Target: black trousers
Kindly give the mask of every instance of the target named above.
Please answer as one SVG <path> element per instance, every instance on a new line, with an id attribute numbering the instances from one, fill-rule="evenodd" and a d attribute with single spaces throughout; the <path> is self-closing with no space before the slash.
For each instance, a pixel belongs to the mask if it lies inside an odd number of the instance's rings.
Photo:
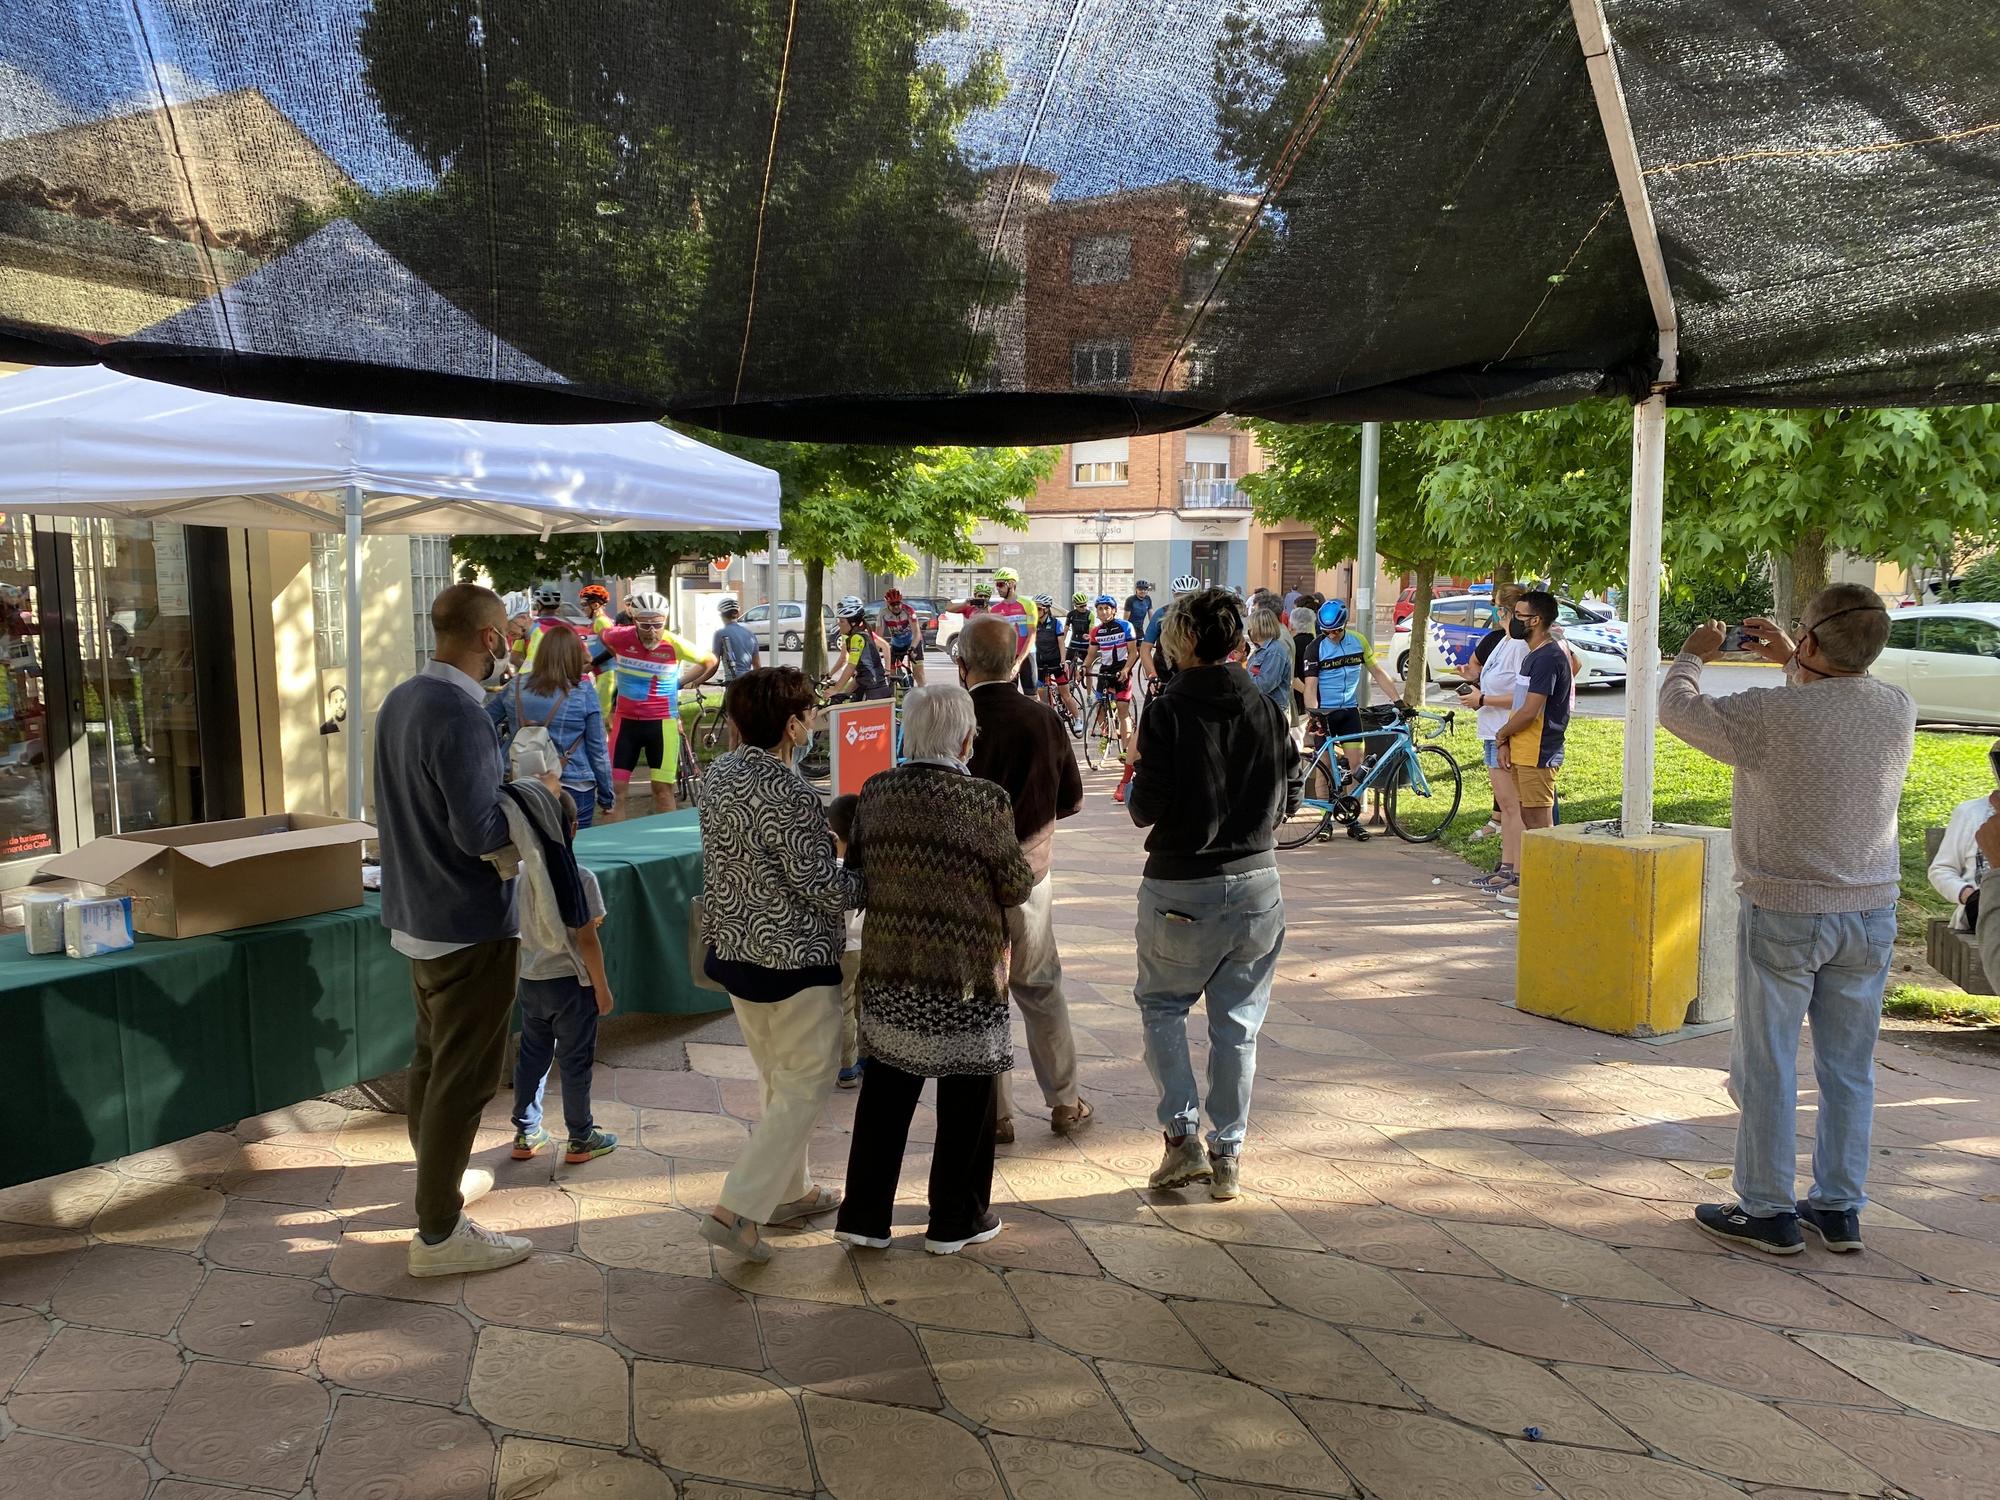
<path id="1" fill-rule="evenodd" d="M 995 1149 L 996 1078 L 990 1075 L 952 1075 L 937 1079 L 937 1128 L 929 1186 L 928 1238 L 940 1240 L 961 1240 L 976 1232 L 989 1210 Z M 837 1218 L 837 1229 L 871 1238 L 888 1238 L 909 1126 L 925 1080 L 874 1058 L 865 1071 L 856 1110 L 846 1181 L 846 1195 Z"/>
<path id="2" fill-rule="evenodd" d="M 415 1206 L 420 1231 L 435 1237 L 451 1233 L 464 1207 L 460 1189 L 484 1107 L 497 1092 L 515 1000 L 519 939 L 507 938 L 472 945 L 439 958 L 411 961 L 415 1022 L 413 1052 L 407 1082 L 407 1129 L 416 1159 Z"/>

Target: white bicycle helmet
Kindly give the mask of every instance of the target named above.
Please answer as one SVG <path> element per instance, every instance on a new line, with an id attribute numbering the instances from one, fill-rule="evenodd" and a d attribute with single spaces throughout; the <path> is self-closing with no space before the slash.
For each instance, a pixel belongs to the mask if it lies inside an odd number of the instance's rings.
<path id="1" fill-rule="evenodd" d="M 513 591 L 503 596 L 502 601 L 504 610 L 510 620 L 518 616 L 529 614 L 531 610 L 530 596 L 524 591 Z"/>
<path id="2" fill-rule="evenodd" d="M 1175 596 L 1199 591 L 1205 587 L 1201 579 L 1190 575 L 1182 575 L 1172 580 L 1171 589 Z"/>
<path id="3" fill-rule="evenodd" d="M 723 617 L 741 613 L 740 602 L 733 596 L 723 596 L 718 602 L 718 611 Z"/>
<path id="4" fill-rule="evenodd" d="M 865 602 L 856 596 L 843 596 L 836 605 L 836 614 L 843 619 L 849 619 L 861 617 L 866 613 Z"/>
<path id="5" fill-rule="evenodd" d="M 653 615 L 666 616 L 669 611 L 669 601 L 660 592 L 646 591 L 631 595 L 626 601 L 626 608 L 636 616 Z"/>
<path id="6" fill-rule="evenodd" d="M 548 608 L 559 607 L 563 602 L 562 591 L 558 585 L 550 583 L 536 586 L 532 595 L 534 604 L 539 608 Z"/>

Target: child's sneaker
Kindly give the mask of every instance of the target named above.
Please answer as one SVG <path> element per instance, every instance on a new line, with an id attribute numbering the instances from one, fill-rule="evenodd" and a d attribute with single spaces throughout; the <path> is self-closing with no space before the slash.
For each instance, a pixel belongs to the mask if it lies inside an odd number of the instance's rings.
<path id="1" fill-rule="evenodd" d="M 866 1066 L 866 1062 L 864 1058 L 851 1067 L 844 1067 L 839 1070 L 836 1087 L 846 1090 L 859 1088 Z"/>
<path id="2" fill-rule="evenodd" d="M 529 1160 L 554 1145 L 554 1140 L 544 1128 L 538 1127 L 530 1131 L 519 1131 L 514 1138 L 511 1155 L 513 1160 L 520 1161 Z"/>
<path id="3" fill-rule="evenodd" d="M 608 1154 L 617 1147 L 617 1138 L 614 1134 L 593 1128 L 590 1135 L 582 1141 L 571 1139 L 564 1154 L 564 1163 L 569 1164 L 582 1164 Z"/>

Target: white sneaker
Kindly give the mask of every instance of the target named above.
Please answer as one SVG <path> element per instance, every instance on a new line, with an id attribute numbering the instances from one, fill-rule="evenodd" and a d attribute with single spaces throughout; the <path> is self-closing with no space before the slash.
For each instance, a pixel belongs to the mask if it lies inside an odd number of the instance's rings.
<path id="1" fill-rule="evenodd" d="M 871 1237 L 848 1231 L 834 1230 L 834 1238 L 838 1241 L 854 1247 L 885 1250 L 891 1247 L 891 1239 L 887 1237 Z"/>
<path id="2" fill-rule="evenodd" d="M 487 1195 L 495 1185 L 494 1173 L 484 1168 L 469 1167 L 461 1176 L 460 1188 L 463 1206 L 467 1207 Z"/>
<path id="3" fill-rule="evenodd" d="M 409 1246 L 407 1270 L 410 1277 L 423 1278 L 491 1271 L 520 1262 L 532 1254 L 533 1246 L 529 1240 L 488 1230 L 462 1214 L 453 1232 L 444 1240 L 436 1244 L 425 1243 L 420 1233 L 413 1233 Z"/>

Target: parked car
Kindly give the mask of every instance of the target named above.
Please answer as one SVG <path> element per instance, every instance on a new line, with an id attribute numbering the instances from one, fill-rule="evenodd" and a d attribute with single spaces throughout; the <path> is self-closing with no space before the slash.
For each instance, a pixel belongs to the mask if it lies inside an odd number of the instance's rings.
<path id="1" fill-rule="evenodd" d="M 802 650 L 804 639 L 805 605 L 800 601 L 780 600 L 778 604 L 778 649 L 786 651 Z M 746 610 L 741 620 L 765 649 L 771 648 L 770 604 L 758 604 Z M 835 620 L 831 610 L 822 606 L 823 635 L 831 642 L 834 634 Z"/>
<path id="2" fill-rule="evenodd" d="M 1957 604 L 1921 605 L 1892 611 L 1887 647 L 1873 669 L 1875 675 L 1905 688 L 1916 702 L 1920 722 L 2000 725 L 2000 604 L 1970 602 Z"/>
<path id="3" fill-rule="evenodd" d="M 1458 668 L 1470 658 L 1476 645 L 1493 626 L 1498 614 L 1489 595 L 1463 594 L 1433 600 L 1429 617 L 1427 657 L 1431 679 L 1456 678 Z M 1568 643 L 1575 648 L 1583 667 L 1576 680 L 1577 687 L 1620 684 L 1627 676 L 1627 653 L 1623 622 L 1601 620 L 1581 610 L 1572 600 L 1558 599 L 1558 622 Z M 1397 623 L 1391 652 L 1397 677 L 1406 677 L 1410 660 L 1410 620 Z"/>

